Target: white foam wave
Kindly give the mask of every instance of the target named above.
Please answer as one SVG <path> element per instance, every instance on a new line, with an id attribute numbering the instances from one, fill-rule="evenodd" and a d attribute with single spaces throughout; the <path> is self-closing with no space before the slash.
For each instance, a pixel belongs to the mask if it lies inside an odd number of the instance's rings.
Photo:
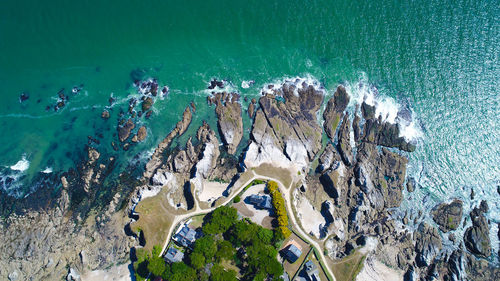
<path id="1" fill-rule="evenodd" d="M 54 170 L 50 167 L 46 167 L 45 169 L 40 172 L 47 174 L 54 172 L 52 171 Z"/>
<path id="2" fill-rule="evenodd" d="M 268 83 L 261 88 L 260 95 L 268 94 L 272 94 L 276 92 L 274 90 L 281 88 L 282 84 L 294 85 L 296 88 L 293 95 L 298 96 L 298 90 L 300 90 L 311 85 L 318 91 L 319 91 L 323 94 L 326 94 L 326 90 L 317 79 L 308 74 L 303 77 L 299 76 L 293 77 L 286 77 L 276 81 L 272 83 Z"/>
<path id="3" fill-rule="evenodd" d="M 11 166 L 10 167 L 11 170 L 14 170 L 22 172 L 28 169 L 30 165 L 30 162 L 27 160 L 25 155 L 23 155 L 21 160 L 20 160 L 15 164 Z"/>
<path id="4" fill-rule="evenodd" d="M 381 118 L 383 122 L 388 122 L 392 124 L 398 124 L 400 131 L 400 137 L 404 137 L 406 141 L 415 141 L 424 137 L 421 127 L 417 124 L 415 115 L 412 111 L 410 120 L 406 120 L 398 114 L 406 109 L 393 98 L 379 93 L 379 90 L 373 85 L 367 82 L 366 75 L 363 75 L 361 79 L 356 83 L 346 83 L 345 87 L 351 98 L 350 105 L 351 107 L 357 104 L 361 105 L 364 102 L 371 106 L 375 106 L 375 116 Z"/>
<path id="5" fill-rule="evenodd" d="M 244 89 L 246 89 L 253 85 L 256 82 L 253 80 L 250 80 L 246 81 L 242 81 L 241 86 Z"/>

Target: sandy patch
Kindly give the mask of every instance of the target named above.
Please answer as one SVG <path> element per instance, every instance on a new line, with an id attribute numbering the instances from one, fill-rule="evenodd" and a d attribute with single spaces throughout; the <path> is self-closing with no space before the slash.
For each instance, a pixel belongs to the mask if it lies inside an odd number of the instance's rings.
<path id="1" fill-rule="evenodd" d="M 316 238 L 320 238 L 320 228 L 326 224 L 326 221 L 322 214 L 313 207 L 306 197 L 300 195 L 296 189 L 294 192 L 294 198 L 293 202 L 297 211 L 297 216 L 304 230 L 308 233 L 312 233 Z"/>
<path id="2" fill-rule="evenodd" d="M 202 183 L 203 187 L 201 192 L 198 195 L 199 200 L 205 202 L 212 202 L 223 195 L 223 193 L 226 189 L 227 185 L 226 183 L 213 182 L 209 181 L 203 181 Z"/>
<path id="3" fill-rule="evenodd" d="M 390 268 L 372 257 L 368 257 L 366 260 L 363 268 L 356 278 L 356 281 L 377 281 L 381 280 L 390 281 L 398 281 L 403 280 L 403 272 Z"/>
<path id="4" fill-rule="evenodd" d="M 97 270 L 89 272 L 80 277 L 82 281 L 127 281 L 132 280 L 128 266 L 130 264 L 125 264 L 116 266 L 106 270 Z"/>

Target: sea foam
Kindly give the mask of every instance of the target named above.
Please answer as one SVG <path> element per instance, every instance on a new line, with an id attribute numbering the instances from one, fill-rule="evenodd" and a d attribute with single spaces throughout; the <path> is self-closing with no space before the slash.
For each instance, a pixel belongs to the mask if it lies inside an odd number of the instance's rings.
<path id="1" fill-rule="evenodd" d="M 22 172 L 28 169 L 30 165 L 30 162 L 27 160 L 25 155 L 23 155 L 21 160 L 20 160 L 15 164 L 9 167 L 12 170 L 14 170 Z"/>
<path id="2" fill-rule="evenodd" d="M 406 141 L 416 141 L 424 136 L 421 128 L 418 123 L 415 113 L 404 107 L 391 97 L 380 94 L 378 88 L 367 82 L 365 78 L 356 83 L 346 83 L 345 86 L 347 91 L 351 97 L 350 106 L 354 106 L 356 104 L 360 105 L 364 102 L 369 105 L 375 106 L 375 117 L 381 117 L 382 121 L 394 124 L 398 124 L 400 131 L 400 137 L 404 137 Z"/>

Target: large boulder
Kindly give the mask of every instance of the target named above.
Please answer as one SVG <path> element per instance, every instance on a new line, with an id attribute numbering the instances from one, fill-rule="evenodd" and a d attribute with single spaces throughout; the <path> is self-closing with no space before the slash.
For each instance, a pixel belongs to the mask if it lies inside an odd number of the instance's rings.
<path id="1" fill-rule="evenodd" d="M 489 226 L 486 217 L 483 215 L 488 211 L 488 207 L 486 201 L 482 201 L 479 207 L 474 208 L 470 215 L 472 222 L 472 226 L 468 228 L 465 232 L 464 237 L 464 242 L 467 249 L 476 256 L 485 258 L 491 256 L 491 245 L 489 237 Z"/>
<path id="2" fill-rule="evenodd" d="M 447 232 L 451 230 L 454 230 L 458 228 L 461 222 L 463 209 L 463 203 L 461 200 L 455 199 L 451 203 L 447 204 L 448 203 L 443 203 L 439 205 L 434 209 L 432 213 L 434 221 L 438 224 L 440 228 L 443 232 Z"/>
<path id="3" fill-rule="evenodd" d="M 421 223 L 418 228 L 419 229 L 413 233 L 414 237 L 412 238 L 416 241 L 415 247 L 416 255 L 417 253 L 416 260 L 418 267 L 429 266 L 433 260 L 440 251 L 442 247 L 442 242 L 438 232 L 436 228 L 430 226 L 426 223 Z"/>

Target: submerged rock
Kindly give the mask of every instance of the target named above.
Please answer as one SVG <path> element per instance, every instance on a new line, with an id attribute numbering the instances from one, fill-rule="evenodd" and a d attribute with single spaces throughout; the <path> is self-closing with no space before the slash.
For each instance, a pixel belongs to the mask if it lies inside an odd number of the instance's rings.
<path id="1" fill-rule="evenodd" d="M 101 115 L 101 118 L 106 120 L 110 118 L 110 114 L 109 111 L 105 110 L 104 110 Z"/>
<path id="2" fill-rule="evenodd" d="M 448 204 L 444 203 L 440 204 L 434 209 L 432 213 L 434 221 L 439 225 L 440 229 L 444 232 L 448 232 L 448 231 L 457 229 L 461 223 L 463 207 L 463 201 L 456 199 L 454 201 Z"/>

